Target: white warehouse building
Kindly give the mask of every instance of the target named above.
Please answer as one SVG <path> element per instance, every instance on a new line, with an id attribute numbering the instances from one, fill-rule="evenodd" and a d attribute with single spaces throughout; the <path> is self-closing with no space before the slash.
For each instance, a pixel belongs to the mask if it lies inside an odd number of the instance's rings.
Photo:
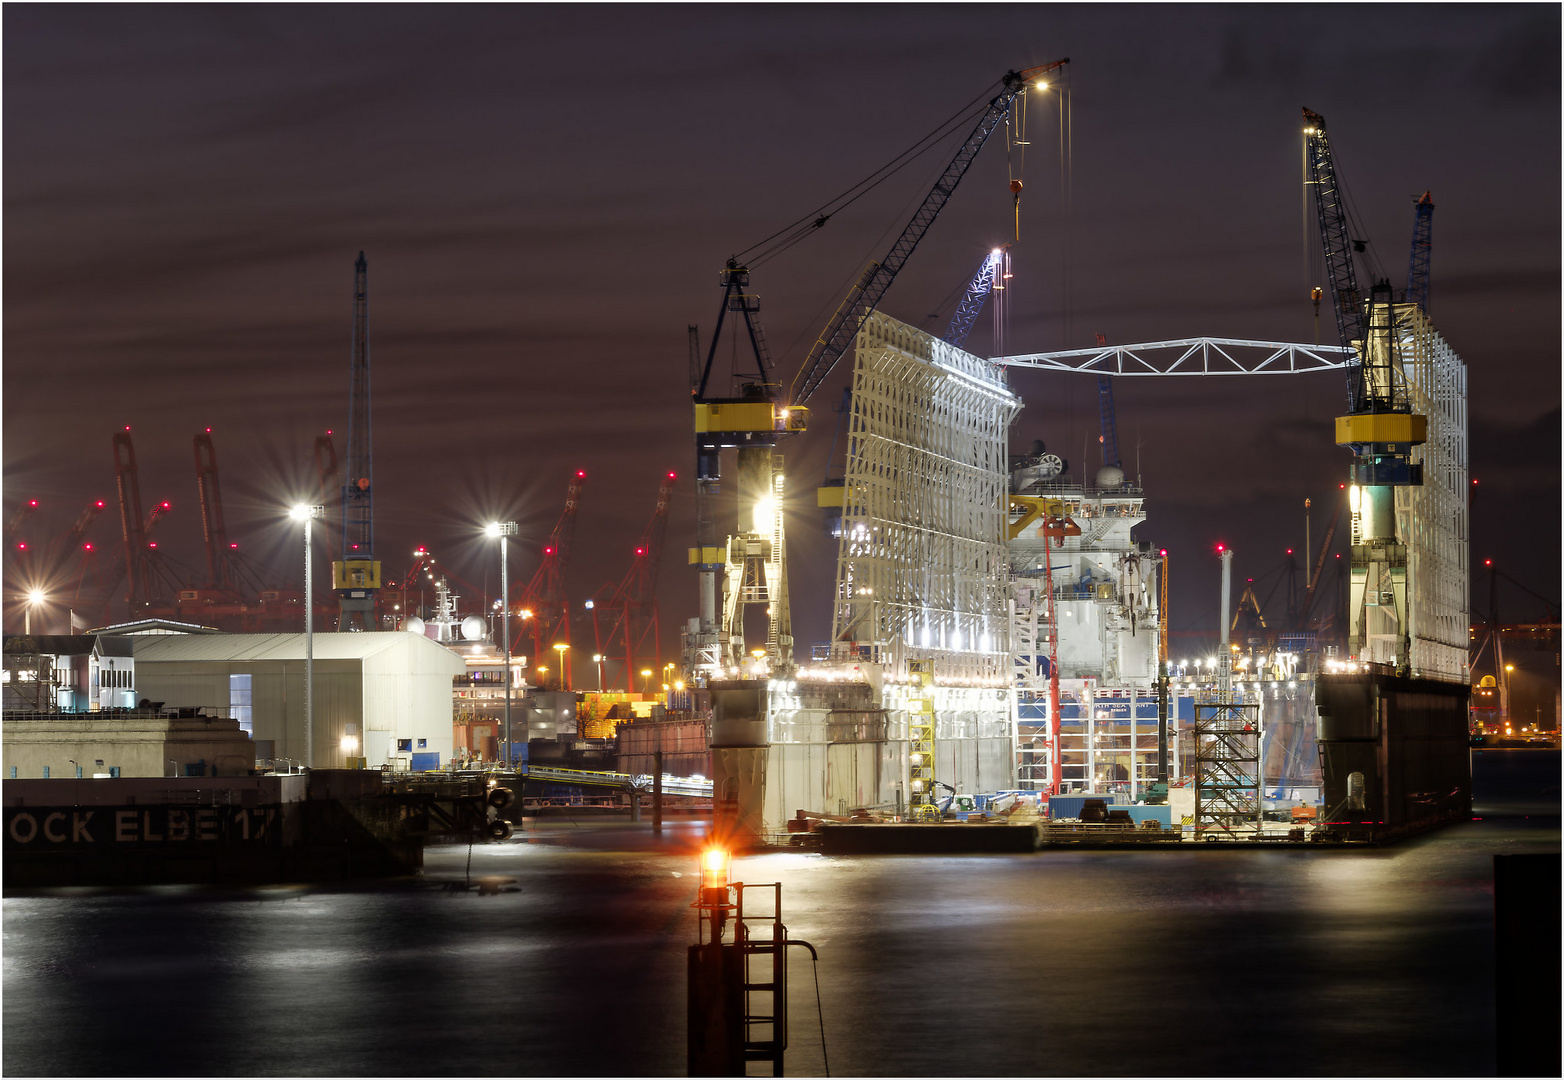
<path id="1" fill-rule="evenodd" d="M 322 768 L 345 767 L 361 755 L 370 768 L 385 764 L 412 769 L 436 768 L 450 760 L 453 740 L 453 679 L 467 670 L 461 657 L 421 635 L 402 632 L 313 634 L 313 766 Z M 305 761 L 305 640 L 302 634 L 217 634 L 137 637 L 134 647 L 138 694 L 145 698 L 194 706 L 214 706 L 235 719 L 257 741 L 258 756 Z"/>

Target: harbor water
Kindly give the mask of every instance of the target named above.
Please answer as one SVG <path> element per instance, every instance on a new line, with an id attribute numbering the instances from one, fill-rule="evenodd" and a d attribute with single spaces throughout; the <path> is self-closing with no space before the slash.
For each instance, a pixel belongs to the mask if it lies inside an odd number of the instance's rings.
<path id="1" fill-rule="evenodd" d="M 733 878 L 751 883 L 781 881 L 786 926 L 819 950 L 818 969 L 792 951 L 788 1073 L 845 1075 L 1491 1075 L 1494 1071 L 1493 854 L 1559 851 L 1559 753 L 1555 750 L 1489 751 L 1477 755 L 1477 819 L 1389 847 L 1365 850 L 1048 851 L 1025 855 L 844 857 L 778 851 L 734 860 Z M 649 823 L 573 821 L 567 817 L 533 821 L 509 843 L 430 849 L 422 881 L 310 887 L 64 889 L 7 894 L 4 902 L 3 1065 L 6 1075 L 682 1075 L 685 1070 L 685 947 L 695 939 L 695 857 L 705 825 L 676 819 L 655 837 Z"/>

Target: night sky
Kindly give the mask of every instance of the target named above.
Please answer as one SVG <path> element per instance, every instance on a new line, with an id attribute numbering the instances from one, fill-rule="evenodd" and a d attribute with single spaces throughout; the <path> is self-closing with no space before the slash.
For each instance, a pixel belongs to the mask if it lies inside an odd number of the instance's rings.
<path id="1" fill-rule="evenodd" d="M 4 517 L 29 497 L 44 504 L 23 533 L 41 544 L 95 498 L 114 499 L 111 433 L 132 426 L 144 499 L 175 503 L 158 534 L 195 579 L 205 574 L 190 438 L 212 427 L 231 537 L 282 577 L 301 573 L 298 530 L 282 513 L 313 487 L 313 438 L 332 427 L 342 452 L 347 426 L 352 264 L 361 248 L 369 259 L 377 554 L 398 578 L 422 543 L 479 590 L 497 591 L 497 557 L 476 532 L 485 519 L 515 517 L 512 581 L 529 578 L 574 468 L 589 472 L 568 584 L 577 600 L 622 577 L 664 471 L 680 472 L 661 580 L 665 652 L 677 647 L 677 623 L 694 614 L 692 449 L 686 325 L 712 333 L 723 261 L 862 178 L 1015 69 L 1064 57 L 1070 138 L 1061 154 L 1060 94 L 1032 100 L 1007 353 L 1204 335 L 1314 342 L 1308 255 L 1318 244 L 1302 185 L 1300 105 L 1326 116 L 1338 168 L 1389 280 L 1404 287 L 1415 196 L 1433 191 L 1432 319 L 1469 366 L 1474 561 L 1492 557 L 1538 593 L 1558 597 L 1560 554 L 1560 9 L 1554 5 L 774 7 L 7 6 L 4 10 Z M 1316 544 L 1349 455 L 1332 444 L 1345 379 L 1330 374 L 1277 379 L 1119 381 L 1118 426 L 1127 472 L 1142 474 L 1151 518 L 1138 535 L 1171 549 L 1174 632 L 1216 631 L 1217 540 L 1236 547 L 1238 575 L 1260 577 L 1303 541 L 1303 499 L 1314 498 Z M 949 141 L 753 276 L 768 337 L 787 381 L 852 275 L 885 250 L 954 147 Z M 993 137 L 881 308 L 939 333 L 984 251 L 1012 236 L 1004 133 Z M 801 650 L 827 638 L 835 550 L 815 518 L 813 490 L 824 474 L 846 362 L 813 400 L 813 431 L 788 443 L 793 618 Z M 1017 373 L 1012 384 L 1026 400 L 1011 446 L 1041 438 L 1075 464 L 1098 434 L 1095 378 Z M 1543 619 L 1541 604 L 1507 590 L 1504 620 Z M 117 513 L 101 516 L 92 538 L 117 543 Z M 990 350 L 986 316 L 968 347 Z M 1327 307 L 1318 339 L 1336 342 Z"/>

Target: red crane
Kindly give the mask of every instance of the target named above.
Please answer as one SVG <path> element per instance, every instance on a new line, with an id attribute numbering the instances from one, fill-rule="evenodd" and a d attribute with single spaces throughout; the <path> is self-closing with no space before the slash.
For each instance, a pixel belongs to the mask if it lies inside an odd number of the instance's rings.
<path id="1" fill-rule="evenodd" d="M 113 448 L 124 548 L 123 574 L 128 583 L 126 598 L 132 618 L 144 616 L 155 602 L 161 603 L 165 586 L 177 593 L 178 587 L 156 557 L 156 543 L 148 539 L 157 519 L 171 510 L 171 503 L 164 501 L 157 504 L 142 518 L 138 472 L 129 426 L 113 435 Z M 108 587 L 111 591 L 118 584 L 119 576 L 117 572 L 110 580 Z"/>
<path id="2" fill-rule="evenodd" d="M 209 428 L 194 436 L 193 445 L 197 476 L 197 484 L 208 567 L 208 588 L 235 595 L 239 592 L 229 559 L 229 549 L 220 494 L 219 473 Z"/>
<path id="3" fill-rule="evenodd" d="M 547 655 L 557 643 L 566 646 L 556 663 L 562 663 L 558 683 L 560 689 L 568 689 L 571 683 L 569 605 L 564 596 L 564 577 L 570 555 L 580 494 L 586 478 L 585 470 L 576 470 L 570 480 L 564 509 L 543 549 L 543 560 L 523 592 L 519 606 L 522 611 L 512 648 L 513 653 L 522 651 L 520 644 L 530 634 L 532 641 L 532 663 L 535 668 L 540 660 L 547 665 L 551 658 Z"/>
<path id="4" fill-rule="evenodd" d="M 655 591 L 666 526 L 668 504 L 677 475 L 670 470 L 661 481 L 654 513 L 637 542 L 632 563 L 624 578 L 608 599 L 594 602 L 593 626 L 598 652 L 608 658 L 622 660 L 626 691 L 633 689 L 633 676 L 638 664 L 637 657 L 646 655 L 649 638 L 652 670 L 661 670 L 659 615 Z M 603 614 L 611 614 L 613 621 L 606 635 L 602 633 L 600 619 Z"/>

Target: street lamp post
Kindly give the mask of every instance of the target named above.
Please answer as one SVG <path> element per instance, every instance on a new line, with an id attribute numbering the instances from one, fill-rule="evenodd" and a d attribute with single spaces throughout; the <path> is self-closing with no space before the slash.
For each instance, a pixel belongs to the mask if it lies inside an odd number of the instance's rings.
<path id="1" fill-rule="evenodd" d="M 597 689 L 600 694 L 603 689 L 603 681 L 602 666 L 604 659 L 604 655 L 600 654 L 593 654 L 592 659 L 597 666 Z"/>
<path id="2" fill-rule="evenodd" d="M 297 504 L 290 511 L 290 517 L 303 523 L 305 563 L 304 571 L 305 583 L 305 648 L 306 670 L 305 701 L 305 747 L 304 762 L 306 768 L 313 768 L 313 703 L 312 699 L 313 677 L 313 598 L 312 575 L 312 521 L 324 518 L 324 505 Z"/>
<path id="3" fill-rule="evenodd" d="M 31 636 L 30 622 L 33 609 L 43 603 L 46 598 L 44 593 L 38 589 L 33 589 L 27 594 L 24 612 L 24 636 Z"/>
<path id="4" fill-rule="evenodd" d="M 558 654 L 558 672 L 561 691 L 568 691 L 567 679 L 566 654 L 569 648 L 568 644 L 561 642 L 556 642 L 552 647 Z"/>
<path id="5" fill-rule="evenodd" d="M 486 528 L 486 534 L 500 539 L 502 610 L 502 632 L 504 640 L 504 717 L 502 761 L 507 768 L 511 763 L 511 688 L 512 684 L 511 661 L 511 638 L 509 630 L 509 618 L 510 612 L 508 582 L 508 537 L 518 533 L 518 524 L 514 522 L 492 522 Z"/>
<path id="6" fill-rule="evenodd" d="M 649 680 L 653 673 L 651 668 L 642 669 L 640 673 L 643 679 L 643 694 L 649 692 Z"/>

